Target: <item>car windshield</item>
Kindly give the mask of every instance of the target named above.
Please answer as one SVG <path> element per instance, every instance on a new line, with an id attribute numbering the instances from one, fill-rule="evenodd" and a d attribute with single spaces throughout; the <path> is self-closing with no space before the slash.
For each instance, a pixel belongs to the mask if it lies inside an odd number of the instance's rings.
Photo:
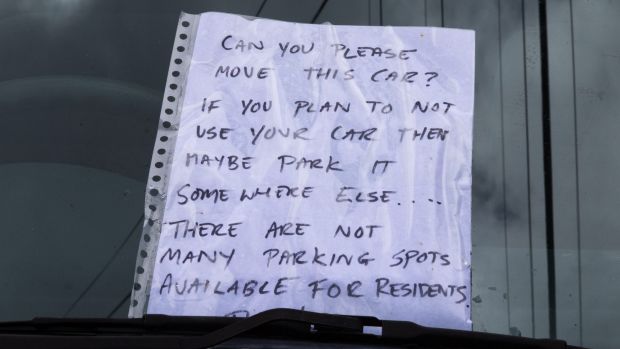
<path id="1" fill-rule="evenodd" d="M 600 348 L 618 348 L 620 343 L 612 325 L 620 320 L 620 220 L 616 217 L 620 204 L 620 186 L 612 182 L 620 177 L 620 117 L 620 40 L 620 1 L 509 0 L 181 0 L 177 1 L 117 0 L 17 0 L 0 2 L 0 109 L 4 132 L 0 139 L 0 220 L 4 222 L 0 235 L 1 274 L 0 321 L 24 320 L 36 317 L 127 317 L 144 216 L 145 192 L 174 36 L 180 13 L 226 12 L 295 22 L 385 26 L 426 26 L 471 29 L 476 32 L 476 47 L 472 203 L 472 316 L 473 330 L 521 336 L 562 338 L 571 344 Z"/>

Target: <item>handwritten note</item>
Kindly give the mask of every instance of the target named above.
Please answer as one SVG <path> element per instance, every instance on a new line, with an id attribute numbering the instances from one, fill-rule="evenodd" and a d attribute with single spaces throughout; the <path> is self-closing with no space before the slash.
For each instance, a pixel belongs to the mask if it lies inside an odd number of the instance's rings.
<path id="1" fill-rule="evenodd" d="M 333 313 L 377 316 L 385 319 L 408 320 L 431 326 L 470 329 L 470 231 L 471 157 L 474 73 L 474 35 L 473 31 L 419 27 L 366 27 L 299 24 L 214 13 L 200 15 L 187 77 L 167 191 L 165 209 L 150 291 L 148 313 L 191 315 L 246 316 L 277 306 Z"/>

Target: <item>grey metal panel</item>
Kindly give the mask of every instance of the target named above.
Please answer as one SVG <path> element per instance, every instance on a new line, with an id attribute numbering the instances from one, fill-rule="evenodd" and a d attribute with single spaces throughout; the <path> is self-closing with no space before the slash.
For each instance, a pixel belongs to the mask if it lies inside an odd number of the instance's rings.
<path id="1" fill-rule="evenodd" d="M 383 11 L 382 7 L 384 7 L 383 0 L 367 0 L 368 2 L 369 20 L 368 24 L 376 26 L 383 25 L 387 25 L 383 23 Z"/>
<path id="2" fill-rule="evenodd" d="M 333 24 L 346 25 L 380 25 L 381 21 L 380 0 L 331 0 L 326 2 L 322 0 L 309 0 L 295 1 L 294 6 L 290 0 L 268 0 L 260 14 L 260 17 L 270 18 L 289 21 L 294 21 L 306 23 L 310 23 L 315 15 L 319 14 L 315 23 L 329 22 Z"/>
<path id="3" fill-rule="evenodd" d="M 260 7 L 262 1 L 258 0 L 184 0 L 180 1 L 174 1 L 167 5 L 166 2 L 157 2 L 159 6 L 170 6 L 177 12 L 177 16 L 181 11 L 188 13 L 196 14 L 209 11 L 216 11 L 254 16 Z M 150 0 L 140 0 L 148 2 L 141 9 L 148 8 L 154 3 Z"/>
<path id="4" fill-rule="evenodd" d="M 370 4 L 368 0 L 329 0 L 326 4 L 323 10 L 317 18 L 316 23 L 328 22 L 332 24 L 351 25 L 367 25 L 371 22 L 370 13 Z"/>
<path id="5" fill-rule="evenodd" d="M 425 0 L 425 25 L 429 26 L 442 27 L 444 23 L 443 12 L 443 0 Z"/>
<path id="6" fill-rule="evenodd" d="M 479 330 L 507 334 L 509 330 L 506 237 L 505 223 L 506 215 L 504 189 L 502 108 L 500 50 L 499 6 L 497 1 L 443 1 L 444 26 L 476 30 L 476 79 L 473 144 L 472 241 L 472 275 L 473 289 L 472 316 L 475 330 Z"/>
<path id="7" fill-rule="evenodd" d="M 594 348 L 620 348 L 620 339 L 616 326 L 620 321 L 620 222 L 618 215 L 620 208 L 620 150 L 620 59 L 620 41 L 618 37 L 620 30 L 620 2 L 592 2 L 574 1 L 572 11 L 575 86 L 575 106 L 576 150 L 579 220 L 579 243 L 581 294 L 581 332 L 583 345 Z"/>
<path id="8" fill-rule="evenodd" d="M 542 126 L 542 91 L 540 45 L 539 4 L 538 0 L 523 0 L 524 15 L 523 19 L 524 25 L 525 70 L 526 82 L 525 88 L 527 107 L 527 134 L 528 150 L 529 202 L 532 270 L 532 290 L 533 312 L 532 316 L 533 336 L 538 337 L 549 337 L 549 303 L 548 270 L 546 242 L 546 221 L 544 175 L 543 133 Z"/>
<path id="9" fill-rule="evenodd" d="M 381 2 L 383 7 L 382 11 L 383 15 L 383 25 L 398 26 L 426 26 L 426 7 L 425 0 L 383 0 Z"/>
<path id="10" fill-rule="evenodd" d="M 507 266 L 509 330 L 511 334 L 518 335 L 533 336 L 532 317 L 532 298 L 531 261 L 529 219 L 528 144 L 525 84 L 525 57 L 522 1 L 502 0 L 499 4 L 499 15 L 501 42 L 500 46 L 501 72 L 502 141 L 504 182 L 504 213 L 506 240 Z"/>
<path id="11" fill-rule="evenodd" d="M 293 3 L 289 0 L 268 0 L 259 15 L 259 17 L 288 21 L 308 23 L 312 20 L 313 16 L 320 7 L 323 0 L 298 0 Z"/>
<path id="12" fill-rule="evenodd" d="M 581 344 L 581 320 L 579 270 L 579 216 L 577 192 L 576 147 L 573 71 L 570 2 L 561 0 L 549 0 L 547 4 L 547 21 L 549 60 L 550 110 L 553 194 L 555 261 L 557 336 L 575 344 Z"/>

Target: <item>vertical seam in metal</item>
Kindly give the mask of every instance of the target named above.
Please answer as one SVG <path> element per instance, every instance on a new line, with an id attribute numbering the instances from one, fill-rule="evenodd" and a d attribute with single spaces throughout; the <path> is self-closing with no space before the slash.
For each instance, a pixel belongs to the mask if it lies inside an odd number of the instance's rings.
<path id="1" fill-rule="evenodd" d="M 509 330 L 511 326 L 510 290 L 510 281 L 509 274 L 510 270 L 509 265 L 507 228 L 507 218 L 506 211 L 507 207 L 506 200 L 506 179 L 505 148 L 504 112 L 503 79 L 503 58 L 502 41 L 501 0 L 497 0 L 498 30 L 499 67 L 499 92 L 500 110 L 501 132 L 502 167 L 502 194 L 503 216 L 504 242 L 505 255 L 506 275 L 505 274 L 507 292 L 508 296 L 506 300 L 507 312 L 508 328 Z"/>
<path id="2" fill-rule="evenodd" d="M 545 206 L 547 257 L 548 276 L 549 318 L 549 329 L 551 338 L 557 338 L 557 332 L 556 296 L 555 263 L 554 229 L 553 202 L 553 187 L 552 156 L 550 108 L 549 79 L 548 42 L 546 0 L 539 0 L 539 13 L 541 56 L 542 108 L 543 140 L 544 170 Z"/>
<path id="3" fill-rule="evenodd" d="M 441 12 L 441 27 L 444 27 L 444 0 L 441 0 L 440 4 Z"/>
<path id="4" fill-rule="evenodd" d="M 524 95 L 525 103 L 525 126 L 526 148 L 527 183 L 528 189 L 527 193 L 528 213 L 528 232 L 530 272 L 530 287 L 532 336 L 536 337 L 536 326 L 534 294 L 534 277 L 533 268 L 534 264 L 533 257 L 532 232 L 532 212 L 531 203 L 532 199 L 531 195 L 530 152 L 529 119 L 528 96 L 527 61 L 526 22 L 525 21 L 525 0 L 521 0 L 522 22 L 522 29 L 523 61 Z"/>
<path id="5" fill-rule="evenodd" d="M 576 84 L 575 53 L 574 26 L 573 5 L 573 1 L 571 0 L 569 5 L 570 7 L 570 24 L 572 67 L 573 100 L 574 134 L 575 169 L 576 181 L 576 204 L 577 242 L 578 276 L 578 289 L 579 293 L 578 302 L 579 307 L 578 311 L 579 315 L 579 340 L 581 346 L 582 344 L 582 336 L 583 332 L 582 327 L 582 284 L 581 241 L 580 200 L 579 164 L 578 141 L 578 129 L 576 93 Z"/>

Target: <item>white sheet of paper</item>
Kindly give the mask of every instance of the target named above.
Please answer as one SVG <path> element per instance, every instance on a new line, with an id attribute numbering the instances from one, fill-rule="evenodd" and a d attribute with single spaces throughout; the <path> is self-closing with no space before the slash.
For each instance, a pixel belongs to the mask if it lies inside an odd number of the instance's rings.
<path id="1" fill-rule="evenodd" d="M 385 319 L 408 320 L 431 326 L 470 329 L 470 221 L 472 130 L 474 82 L 474 31 L 423 27 L 377 27 L 298 24 L 209 12 L 200 17 L 180 115 L 180 122 L 167 189 L 167 199 L 151 285 L 147 312 L 180 315 L 248 316 L 267 309 L 284 307 L 343 314 L 370 315 Z"/>

